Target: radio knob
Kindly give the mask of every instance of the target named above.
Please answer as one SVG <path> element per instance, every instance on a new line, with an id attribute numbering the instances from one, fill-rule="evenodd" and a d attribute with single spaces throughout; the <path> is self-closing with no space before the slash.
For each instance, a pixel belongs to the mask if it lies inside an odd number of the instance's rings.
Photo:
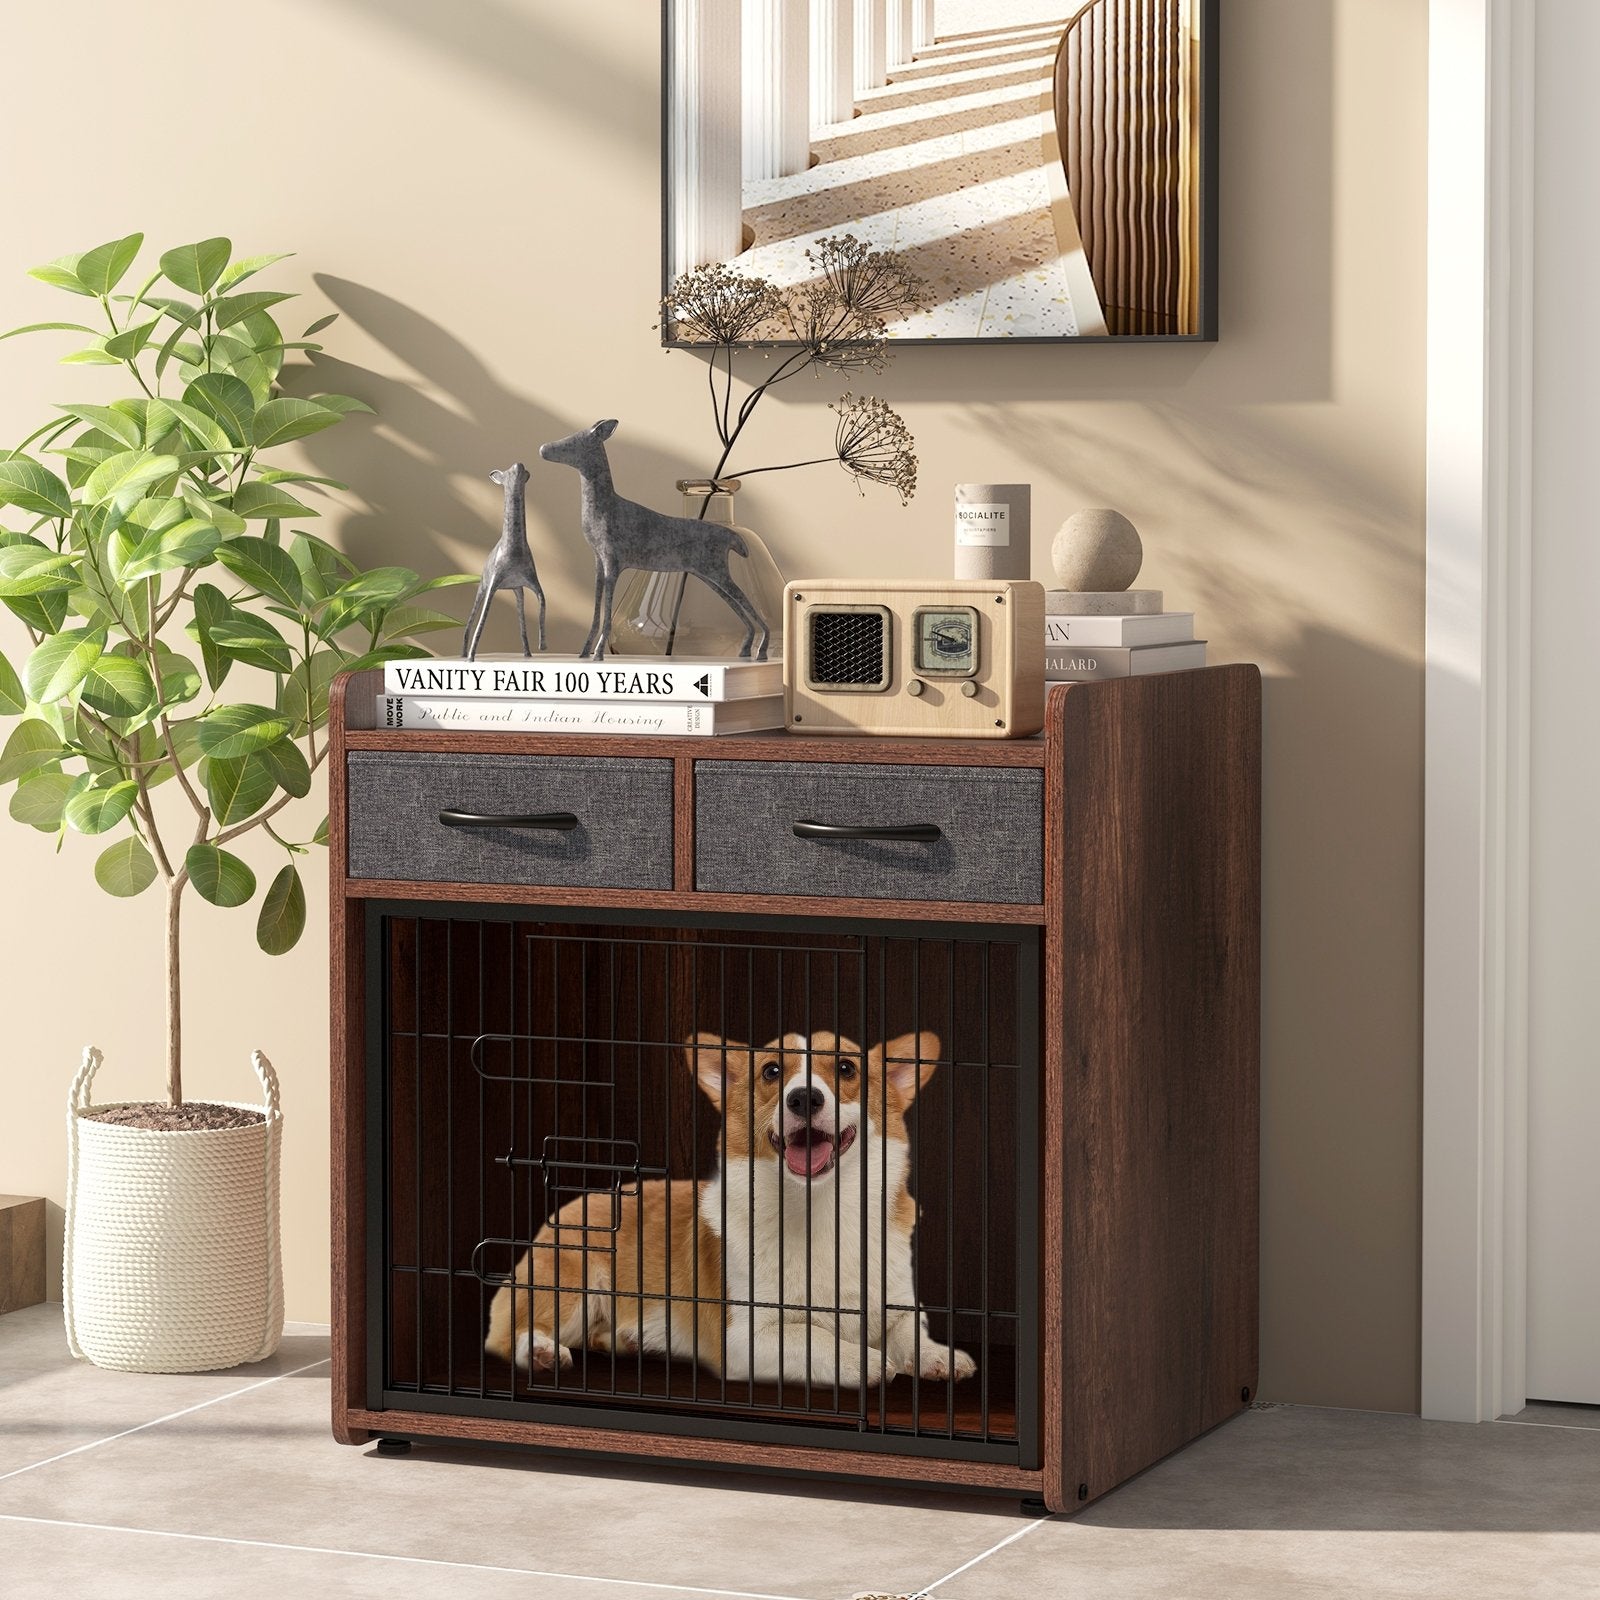
<path id="1" fill-rule="evenodd" d="M 924 693 L 925 685 L 923 681 L 918 678 L 913 677 L 909 682 L 907 686 L 907 691 L 912 697 L 920 696 Z"/>
<path id="2" fill-rule="evenodd" d="M 973 679 L 966 679 L 961 682 L 960 691 L 963 695 L 970 698 L 976 695 L 978 691 L 977 685 Z"/>

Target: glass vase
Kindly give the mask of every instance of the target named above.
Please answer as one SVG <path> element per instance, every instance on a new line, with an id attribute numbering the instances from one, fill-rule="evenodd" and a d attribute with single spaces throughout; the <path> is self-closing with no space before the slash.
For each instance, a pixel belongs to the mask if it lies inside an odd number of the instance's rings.
<path id="1" fill-rule="evenodd" d="M 720 658 L 736 657 L 744 642 L 745 625 L 722 598 L 697 578 L 683 572 L 632 571 L 625 574 L 615 596 L 610 647 L 616 654 Z M 734 520 L 733 502 L 740 485 L 737 479 L 716 480 L 678 480 L 684 517 L 707 520 L 735 530 L 744 542 L 747 554 L 729 553 L 728 572 L 763 617 L 771 630 L 767 653 L 769 659 L 781 659 L 784 579 L 763 538 Z"/>

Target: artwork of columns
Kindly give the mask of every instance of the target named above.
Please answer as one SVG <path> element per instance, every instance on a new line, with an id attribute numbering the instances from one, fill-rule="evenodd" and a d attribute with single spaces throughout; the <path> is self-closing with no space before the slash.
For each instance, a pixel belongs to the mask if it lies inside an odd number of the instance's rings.
<path id="1" fill-rule="evenodd" d="M 909 66 L 913 60 L 914 12 L 918 0 L 886 0 L 886 67 L 890 70 Z"/>
<path id="2" fill-rule="evenodd" d="M 855 0 L 855 87 L 858 92 L 882 87 L 886 84 L 887 66 L 887 7 L 890 0 Z"/>
<path id="3" fill-rule="evenodd" d="M 743 0 L 742 26 L 743 180 L 781 178 L 805 171 L 809 165 L 810 101 L 809 62 L 810 32 L 810 0 Z"/>
<path id="4" fill-rule="evenodd" d="M 672 58 L 668 65 L 669 122 L 667 174 L 672 198 L 667 270 L 674 277 L 701 264 L 730 259 L 741 251 L 743 241 L 740 54 L 742 0 L 671 0 Z"/>
<path id="5" fill-rule="evenodd" d="M 789 292 L 813 282 L 820 241 L 847 234 L 867 251 L 893 252 L 925 290 L 918 304 L 886 325 L 890 340 L 1215 338 L 1215 230 L 1208 225 L 1214 167 L 1216 0 L 666 0 L 665 279 L 714 263 Z M 668 325 L 667 342 L 690 342 Z"/>
<path id="6" fill-rule="evenodd" d="M 854 0 L 811 0 L 811 120 L 813 129 L 849 120 L 854 112 Z"/>

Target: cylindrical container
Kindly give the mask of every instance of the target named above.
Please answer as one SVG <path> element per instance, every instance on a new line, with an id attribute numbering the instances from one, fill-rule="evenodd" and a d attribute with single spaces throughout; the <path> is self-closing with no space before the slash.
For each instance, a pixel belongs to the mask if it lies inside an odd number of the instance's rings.
<path id="1" fill-rule="evenodd" d="M 959 484 L 955 486 L 954 521 L 954 578 L 1026 580 L 1030 579 L 1031 489 L 1030 484 Z"/>
<path id="2" fill-rule="evenodd" d="M 264 1091 L 261 1122 L 225 1130 L 161 1131 L 101 1122 L 85 1116 L 101 1054 L 90 1049 L 73 1087 L 68 1110 L 69 1152 L 64 1271 L 65 1323 L 70 1354 L 107 1368 L 163 1374 L 211 1370 L 262 1360 L 277 1348 L 284 1325 L 278 1212 L 281 1132 L 278 1085 L 271 1064 L 257 1051 L 252 1060 Z"/>

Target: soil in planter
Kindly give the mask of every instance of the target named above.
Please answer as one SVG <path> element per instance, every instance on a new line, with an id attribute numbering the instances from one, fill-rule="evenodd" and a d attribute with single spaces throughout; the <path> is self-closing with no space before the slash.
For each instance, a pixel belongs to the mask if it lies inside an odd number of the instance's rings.
<path id="1" fill-rule="evenodd" d="M 80 1114 L 87 1120 L 159 1131 L 205 1131 L 239 1128 L 260 1124 L 265 1120 L 263 1113 L 251 1109 L 208 1102 L 186 1102 L 177 1106 L 162 1102 L 139 1102 L 88 1109 Z"/>

